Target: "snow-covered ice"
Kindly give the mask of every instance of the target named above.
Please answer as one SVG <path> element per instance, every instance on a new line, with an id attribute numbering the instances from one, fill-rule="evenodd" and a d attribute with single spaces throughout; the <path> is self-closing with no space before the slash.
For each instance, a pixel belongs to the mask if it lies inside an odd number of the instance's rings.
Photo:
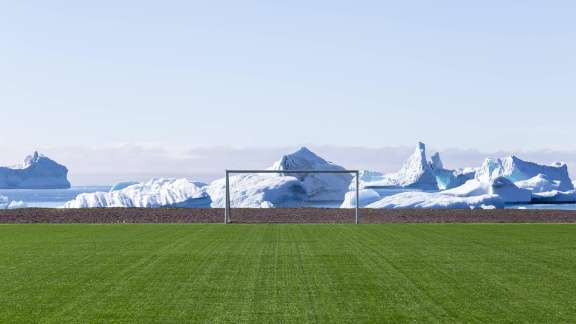
<path id="1" fill-rule="evenodd" d="M 301 205 L 307 200 L 308 194 L 305 186 L 301 181 L 294 177 L 290 176 L 279 176 L 275 174 L 240 174 L 229 177 L 230 203 L 231 207 L 248 207 L 255 208 L 276 206 L 283 207 L 293 207 Z M 206 188 L 206 192 L 212 199 L 211 207 L 218 208 L 224 208 L 225 204 L 226 186 L 225 179 L 220 179 L 213 182 Z"/>
<path id="2" fill-rule="evenodd" d="M 359 207 L 363 207 L 381 199 L 380 195 L 376 191 L 372 189 L 360 189 L 359 192 Z M 341 204 L 340 208 L 352 208 L 356 207 L 356 191 L 349 191 L 345 196 L 344 202 Z"/>
<path id="3" fill-rule="evenodd" d="M 353 175 L 346 173 L 290 173 L 289 175 L 295 177 L 305 185 L 308 195 L 308 201 L 342 201 L 352 181 Z M 270 169 L 275 170 L 289 170 L 293 171 L 304 170 L 339 171 L 347 170 L 343 167 L 329 162 L 315 154 L 305 147 L 301 147 L 298 151 L 284 156 L 278 161 L 274 163 Z"/>
<path id="4" fill-rule="evenodd" d="M 530 203 L 532 196 L 531 190 L 519 188 L 512 183 L 511 181 L 504 177 L 497 177 L 489 183 L 485 183 L 475 179 L 470 180 L 461 186 L 440 192 L 442 193 L 440 194 L 458 197 L 470 197 L 486 195 L 499 195 L 506 203 Z"/>
<path id="5" fill-rule="evenodd" d="M 126 188 L 133 185 L 139 184 L 141 182 L 133 181 L 121 181 L 123 182 L 119 182 L 115 183 L 109 191 L 109 192 L 118 191 Z"/>
<path id="6" fill-rule="evenodd" d="M 401 169 L 396 173 L 380 175 L 374 172 L 364 172 L 360 178 L 361 184 L 361 188 L 382 187 L 396 187 L 413 188 L 431 190 L 437 190 L 438 188 L 436 177 L 431 167 L 426 159 L 425 144 L 419 142 L 416 147 L 414 152 L 404 163 Z"/>
<path id="7" fill-rule="evenodd" d="M 556 162 L 549 166 L 541 165 L 531 162 L 524 161 L 514 156 L 510 156 L 501 159 L 487 158 L 480 169 L 476 174 L 476 179 L 482 182 L 488 183 L 498 177 L 503 176 L 515 183 L 519 181 L 529 180 L 540 175 L 545 175 L 547 181 L 558 181 L 558 190 L 563 191 L 574 190 L 574 186 L 568 174 L 567 164 Z"/>
<path id="8" fill-rule="evenodd" d="M 443 209 L 459 209 L 482 208 L 482 205 L 487 206 L 493 206 L 496 208 L 504 208 L 505 204 L 504 200 L 500 197 L 496 195 L 485 195 L 469 197 L 461 197 L 446 195 L 440 193 L 418 192 L 406 192 L 386 197 L 376 202 L 367 205 L 366 208 L 378 208 L 382 209 L 391 208 L 420 208 Z"/>
<path id="9" fill-rule="evenodd" d="M 34 152 L 34 154 L 27 156 L 23 164 L 10 167 L 0 167 L 0 188 L 5 189 L 65 189 L 70 188 L 70 183 L 67 179 L 68 169 L 64 166 L 59 164 L 45 156 Z"/>
<path id="10" fill-rule="evenodd" d="M 530 189 L 533 193 L 537 193 L 553 191 L 558 191 L 562 185 L 560 181 L 551 179 L 547 176 L 543 174 L 539 174 L 532 178 L 525 180 L 515 182 L 515 185 L 521 188 Z"/>
<path id="11" fill-rule="evenodd" d="M 77 208 L 100 207 L 114 206 L 133 207 L 160 207 L 165 206 L 188 207 L 209 207 L 211 200 L 203 188 L 186 179 L 154 179 L 144 183 L 139 183 L 128 186 L 122 189 L 109 192 L 86 193 L 78 195 L 76 199 L 65 203 L 62 207 L 67 208 Z"/>
<path id="12" fill-rule="evenodd" d="M 230 200 L 231 206 L 240 207 L 259 207 L 268 206 L 291 207 L 300 206 L 307 202 L 336 201 L 343 201 L 353 177 L 350 173 L 294 173 L 279 174 L 270 173 L 262 174 L 242 174 L 234 175 L 229 178 Z M 289 171 L 308 170 L 319 170 L 338 171 L 345 170 L 345 168 L 327 161 L 304 147 L 295 152 L 284 156 L 267 170 L 285 170 Z M 211 183 L 206 190 L 212 199 L 211 207 L 225 207 L 225 179 L 221 178 Z"/>

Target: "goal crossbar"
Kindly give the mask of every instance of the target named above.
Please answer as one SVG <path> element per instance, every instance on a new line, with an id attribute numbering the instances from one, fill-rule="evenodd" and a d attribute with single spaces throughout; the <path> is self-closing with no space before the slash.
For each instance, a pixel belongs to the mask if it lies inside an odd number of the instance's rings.
<path id="1" fill-rule="evenodd" d="M 229 177 L 230 174 L 237 174 L 244 173 L 242 174 L 253 173 L 266 173 L 289 174 L 316 173 L 336 173 L 355 174 L 356 184 L 355 188 L 356 192 L 355 215 L 355 223 L 358 224 L 359 222 L 359 170 L 332 170 L 334 171 L 326 170 L 225 170 L 226 176 L 225 194 L 226 198 L 225 203 L 225 216 L 224 223 L 228 225 L 230 218 L 230 200 Z"/>

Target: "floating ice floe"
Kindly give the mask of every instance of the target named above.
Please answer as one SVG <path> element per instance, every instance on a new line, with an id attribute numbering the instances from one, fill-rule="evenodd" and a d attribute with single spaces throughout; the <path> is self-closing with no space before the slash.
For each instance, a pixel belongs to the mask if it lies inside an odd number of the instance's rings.
<path id="1" fill-rule="evenodd" d="M 386 197 L 364 207 L 368 208 L 391 209 L 407 208 L 453 209 L 484 208 L 481 206 L 494 206 L 494 208 L 504 208 L 505 204 L 504 200 L 497 195 L 484 195 L 469 197 L 461 197 L 446 195 L 439 193 L 415 192 L 406 192 Z"/>
<path id="2" fill-rule="evenodd" d="M 67 179 L 68 169 L 64 166 L 59 164 L 45 156 L 34 152 L 34 155 L 27 156 L 23 164 L 10 167 L 0 167 L 0 188 L 5 189 L 65 189 L 70 188 L 70 183 Z"/>
<path id="3" fill-rule="evenodd" d="M 78 195 L 75 199 L 64 204 L 63 208 L 73 208 L 106 207 L 110 206 L 121 207 L 161 207 L 165 206 L 184 207 L 206 207 L 210 206 L 210 198 L 203 188 L 186 179 L 154 179 L 145 183 L 139 183 L 127 186 L 125 188 L 108 192 L 85 193 Z"/>
<path id="4" fill-rule="evenodd" d="M 0 195 L 0 210 L 11 209 L 28 208 L 27 204 L 22 201 L 10 201 L 7 197 Z"/>

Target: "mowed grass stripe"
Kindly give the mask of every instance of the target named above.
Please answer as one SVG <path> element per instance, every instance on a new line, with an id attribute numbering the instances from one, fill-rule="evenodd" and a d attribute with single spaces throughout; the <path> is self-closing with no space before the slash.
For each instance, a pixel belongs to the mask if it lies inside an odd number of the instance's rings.
<path id="1" fill-rule="evenodd" d="M 353 322 L 462 321 L 485 322 L 574 322 L 576 318 L 576 276 L 573 270 L 576 265 L 576 225 L 566 224 L 283 224 L 130 224 L 96 225 L 79 224 L 57 225 L 0 225 L 0 322 L 32 321 L 54 323 L 67 321 L 168 322 L 212 321 L 219 322 Z"/>

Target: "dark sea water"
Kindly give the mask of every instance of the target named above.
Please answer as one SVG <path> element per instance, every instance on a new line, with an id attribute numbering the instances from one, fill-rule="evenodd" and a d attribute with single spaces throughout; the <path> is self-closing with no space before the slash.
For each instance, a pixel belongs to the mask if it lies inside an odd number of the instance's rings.
<path id="1" fill-rule="evenodd" d="M 67 201 L 75 199 L 80 193 L 89 193 L 101 191 L 108 192 L 112 186 L 74 186 L 68 189 L 0 189 L 0 195 L 5 196 L 11 201 L 23 201 L 30 207 L 42 207 L 53 208 L 61 206 Z"/>

